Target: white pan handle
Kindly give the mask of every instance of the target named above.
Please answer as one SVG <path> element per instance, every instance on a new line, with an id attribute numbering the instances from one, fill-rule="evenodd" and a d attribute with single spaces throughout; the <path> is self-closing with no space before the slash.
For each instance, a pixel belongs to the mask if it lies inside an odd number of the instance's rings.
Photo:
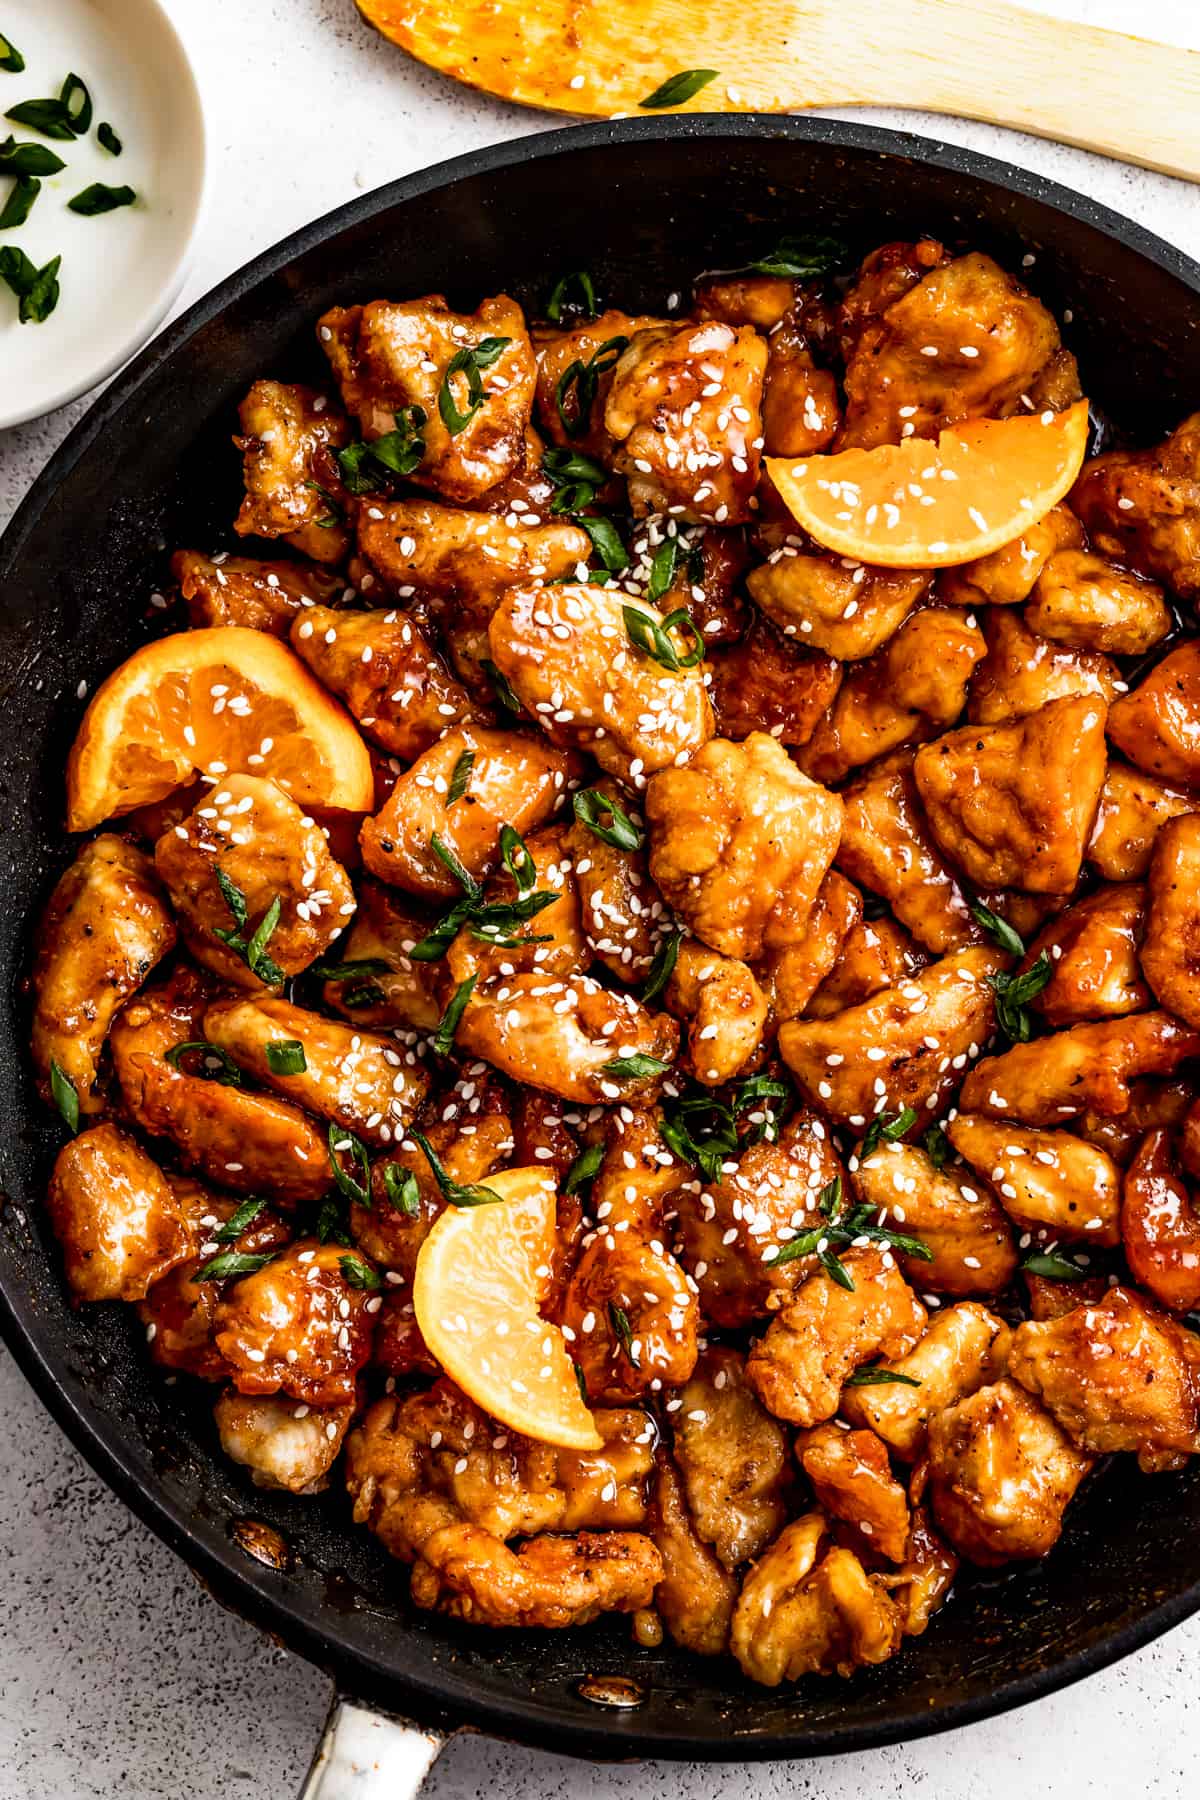
<path id="1" fill-rule="evenodd" d="M 427 1773 L 449 1739 L 447 1734 L 426 1729 L 404 1719 L 377 1713 L 336 1694 L 319 1744 L 299 1800 L 413 1800 L 421 1793 Z"/>

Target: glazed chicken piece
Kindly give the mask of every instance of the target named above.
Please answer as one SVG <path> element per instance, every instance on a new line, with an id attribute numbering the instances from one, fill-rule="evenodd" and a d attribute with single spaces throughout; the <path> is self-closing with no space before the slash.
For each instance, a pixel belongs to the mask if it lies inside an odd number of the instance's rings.
<path id="1" fill-rule="evenodd" d="M 335 1243 L 322 1245 L 314 1239 L 301 1239 L 267 1262 L 265 1266 L 228 1284 L 217 1307 L 214 1322 L 216 1347 L 231 1367 L 233 1384 L 239 1393 L 253 1396 L 283 1393 L 314 1406 L 342 1406 L 354 1401 L 356 1376 L 368 1359 L 379 1297 L 366 1291 L 362 1276 L 374 1273 L 358 1251 L 350 1252 Z M 349 1278 L 358 1269 L 358 1286 Z"/>
<path id="2" fill-rule="evenodd" d="M 1157 1002 L 1190 1025 L 1200 1025 L 1200 845 L 1200 816 L 1189 814 L 1168 820 L 1157 833 L 1150 861 L 1144 941 L 1141 946 L 1141 967 Z"/>
<path id="3" fill-rule="evenodd" d="M 520 306 L 505 294 L 484 300 L 473 315 L 455 314 L 439 294 L 401 303 L 375 301 L 361 307 L 334 308 L 318 322 L 318 336 L 340 385 L 345 409 L 359 420 L 365 440 L 375 440 L 407 424 L 416 424 L 424 441 L 424 455 L 409 480 L 467 505 L 510 476 L 523 464 L 537 370 Z M 448 413 L 462 423 L 456 431 L 447 425 L 439 407 L 444 391 L 449 397 Z M 476 396 L 461 358 L 469 362 L 480 391 Z"/>
<path id="4" fill-rule="evenodd" d="M 1105 886 L 1068 908 L 1044 927 L 1032 944 L 1021 966 L 1023 972 L 1044 954 L 1051 960 L 1052 974 L 1045 988 L 1029 1002 L 1053 1028 L 1142 1010 L 1152 1004 L 1152 995 L 1143 978 L 1138 956 L 1146 926 L 1146 891 L 1141 885 Z"/>
<path id="5" fill-rule="evenodd" d="M 934 1615 L 947 1600 L 959 1566 L 959 1559 L 931 1526 L 926 1505 L 914 1494 L 910 1529 L 904 1560 L 894 1575 L 884 1575 L 883 1583 L 900 1609 L 903 1635 L 908 1636 L 922 1635 Z M 913 1487 L 924 1492 L 924 1485 L 914 1481 Z"/>
<path id="6" fill-rule="evenodd" d="M 283 539 L 314 562 L 328 564 L 342 561 L 349 543 L 341 512 L 346 499 L 335 452 L 349 443 L 350 429 L 346 417 L 313 388 L 262 379 L 254 383 L 238 409 L 243 434 L 233 440 L 242 451 L 246 494 L 233 526 L 238 535 Z"/>
<path id="7" fill-rule="evenodd" d="M 666 320 L 644 315 L 634 316 L 609 308 L 596 317 L 577 324 L 568 330 L 537 329 L 533 337 L 537 361 L 537 413 L 548 437 L 559 447 L 580 451 L 609 465 L 612 459 L 614 444 L 605 426 L 605 408 L 620 356 L 638 332 L 670 328 Z"/>
<path id="8" fill-rule="evenodd" d="M 388 592 L 404 601 L 414 596 L 448 603 L 447 612 L 460 610 L 486 630 L 487 618 L 506 588 L 559 579 L 591 556 L 591 541 L 582 529 L 566 520 L 535 521 L 534 517 L 517 515 L 515 522 L 500 513 L 471 511 L 421 500 L 409 499 L 365 504 L 358 519 L 358 549 Z"/>
<path id="9" fill-rule="evenodd" d="M 838 449 L 900 443 L 902 436 L 935 437 L 941 430 L 968 419 L 1001 416 L 1013 411 L 1040 370 L 1060 346 L 1058 330 L 1051 313 L 987 255 L 972 252 L 933 269 L 867 324 L 846 364 L 846 414 Z"/>
<path id="10" fill-rule="evenodd" d="M 961 716 L 972 671 L 985 653 L 985 637 L 969 616 L 948 608 L 928 607 L 915 612 L 877 654 L 849 670 L 830 709 L 796 759 L 813 778 L 833 783 L 867 762 L 905 745 L 924 743 Z"/>
<path id="11" fill-rule="evenodd" d="M 127 1003 L 112 1027 L 111 1047 L 125 1111 L 131 1121 L 153 1137 L 171 1140 L 183 1165 L 223 1188 L 246 1194 L 266 1193 L 285 1207 L 320 1199 L 331 1182 L 326 1140 L 299 1109 L 284 1101 L 189 1072 L 180 1048 L 203 1042 L 202 1018 L 213 995 L 185 969 L 169 983 L 147 990 Z M 193 1049 L 188 1059 L 204 1054 Z"/>
<path id="12" fill-rule="evenodd" d="M 309 563 L 233 557 L 223 552 L 212 557 L 196 551 L 179 550 L 171 558 L 171 570 L 188 612 L 188 620 L 193 629 L 232 626 L 264 631 L 285 640 L 296 615 L 311 606 L 330 607 L 346 590 L 342 577 Z"/>
<path id="13" fill-rule="evenodd" d="M 1032 630 L 1058 642 L 1078 648 L 1120 656 L 1142 656 L 1169 635 L 1174 621 L 1159 585 L 1121 569 L 1092 552 L 1076 549 L 1057 552 L 1037 579 L 1025 617 Z"/>
<path id="14" fill-rule="evenodd" d="M 471 717 L 477 710 L 468 691 L 451 675 L 427 636 L 413 620 L 400 612 L 363 612 L 313 607 L 293 622 L 291 645 L 324 685 L 341 699 L 369 739 L 385 751 L 410 762 L 432 747 L 448 728 Z"/>
<path id="15" fill-rule="evenodd" d="M 753 274 L 708 276 L 696 284 L 694 291 L 696 317 L 703 319 L 714 319 L 730 325 L 749 325 L 769 335 L 796 303 L 796 284 L 791 278 Z"/>
<path id="16" fill-rule="evenodd" d="M 672 922 L 660 894 L 650 878 L 644 849 L 630 851 L 608 843 L 578 818 L 568 838 L 575 883 L 579 898 L 581 927 L 592 956 L 625 985 L 639 985 L 649 977 L 655 956 Z M 590 792 L 609 803 L 618 798 L 615 783 L 601 780 Z M 618 801 L 642 841 L 644 822 L 623 796 Z M 611 829 L 611 820 L 602 808 L 598 820 L 607 829 Z"/>
<path id="17" fill-rule="evenodd" d="M 47 1213 L 64 1255 L 64 1273 L 74 1296 L 80 1300 L 142 1300 L 150 1287 L 190 1254 L 193 1239 L 167 1178 L 136 1141 L 113 1123 L 92 1126 L 69 1141 L 57 1155 L 47 1195 Z"/>
<path id="18" fill-rule="evenodd" d="M 1011 724 L 963 728 L 950 733 L 916 753 L 913 775 L 935 839 L 977 886 L 1018 887 L 1032 892 L 1057 894 L 1069 891 L 1077 881 L 1098 805 L 1106 763 L 1103 702 L 1073 697 L 1056 701 Z"/>
<path id="19" fill-rule="evenodd" d="M 986 1181 L 977 1181 L 967 1171 L 950 1166 L 938 1169 L 920 1147 L 887 1141 L 857 1164 L 854 1180 L 860 1199 L 879 1211 L 880 1221 L 899 1228 L 905 1235 L 917 1238 L 933 1254 L 930 1262 L 896 1251 L 898 1261 L 909 1280 L 944 1295 L 994 1294 L 1004 1289 L 1016 1273 L 1017 1255 L 1006 1216 Z"/>
<path id="20" fill-rule="evenodd" d="M 770 1019 L 776 1025 L 804 1014 L 814 994 L 838 964 L 844 942 L 863 916 L 863 899 L 857 889 L 833 868 L 823 880 L 811 908 L 793 913 L 785 897 L 781 900 L 769 924 L 764 955 L 755 966 L 755 973 L 769 1001 Z"/>
<path id="21" fill-rule="evenodd" d="M 821 1512 L 856 1529 L 866 1540 L 864 1548 L 897 1563 L 904 1561 L 910 1528 L 910 1511 L 904 1488 L 892 1475 L 887 1449 L 879 1438 L 869 1430 L 845 1430 L 830 1422 L 797 1437 L 797 1454 Z"/>
<path id="22" fill-rule="evenodd" d="M 616 446 L 615 467 L 627 477 L 631 507 L 636 517 L 661 512 L 690 520 L 722 524 L 748 522 L 761 463 L 762 435 L 761 403 L 767 358 L 767 343 L 751 328 L 703 322 L 679 326 L 667 325 L 636 333 L 618 360 L 604 408 L 604 427 Z"/>
<path id="23" fill-rule="evenodd" d="M 663 996 L 669 1011 L 686 1025 L 687 1049 L 680 1065 L 703 1084 L 718 1085 L 732 1079 L 752 1061 L 759 1048 L 768 1015 L 768 1000 L 748 966 L 687 939 L 679 945 L 676 962 Z"/>
<path id="24" fill-rule="evenodd" d="M 104 1095 L 97 1090 L 98 1063 L 114 1017 L 176 942 L 176 928 L 150 858 L 114 834 L 104 833 L 88 842 L 56 883 L 37 928 L 32 978 L 34 1000 L 30 1047 L 43 1099 L 51 1100 L 51 1066 L 56 1065 L 74 1089 L 82 1116 L 96 1115 L 104 1109 Z"/>
<path id="25" fill-rule="evenodd" d="M 1190 1192 L 1178 1173 L 1171 1134 L 1163 1129 L 1148 1132 L 1124 1177 L 1120 1216 L 1120 1235 L 1132 1275 L 1163 1305 L 1176 1312 L 1189 1312 L 1200 1304 L 1200 1221 Z"/>
<path id="26" fill-rule="evenodd" d="M 375 877 L 431 901 L 454 901 L 462 896 L 462 885 L 432 847 L 434 835 L 473 878 L 478 879 L 499 861 L 498 836 L 505 823 L 525 835 L 547 821 L 565 791 L 570 765 L 566 756 L 539 738 L 470 724 L 451 729 L 400 776 L 381 812 L 363 823 L 360 838 L 364 865 Z M 455 775 L 470 755 L 468 788 L 452 808 L 446 804 Z"/>
<path id="27" fill-rule="evenodd" d="M 930 1493 L 934 1518 L 955 1549 L 968 1560 L 984 1567 L 1043 1556 L 1060 1537 L 1065 1509 L 1093 1464 L 1093 1458 L 1076 1449 L 1044 1408 L 1015 1382 L 1003 1377 L 933 1416 L 929 1428 Z"/>
<path id="28" fill-rule="evenodd" d="M 924 237 L 914 242 L 892 241 L 881 245 L 865 257 L 836 314 L 837 346 L 844 362 L 849 362 L 866 336 L 877 329 L 888 309 L 921 281 L 929 272 L 950 261 L 944 246 L 936 239 Z"/>
<path id="29" fill-rule="evenodd" d="M 838 1123 L 861 1129 L 876 1115 L 912 1107 L 925 1125 L 938 1114 L 959 1080 L 967 1059 L 977 1055 L 993 1030 L 994 995 L 987 978 L 1001 965 L 998 953 L 989 947 L 973 947 L 947 956 L 911 978 L 827 1019 L 786 1022 L 779 1033 L 779 1049 L 806 1101 Z"/>
<path id="30" fill-rule="evenodd" d="M 883 989 L 897 985 L 919 971 L 926 960 L 906 932 L 890 918 L 861 920 L 852 927 L 840 946 L 834 968 L 809 1000 L 805 1013 L 807 1017 L 824 1019 L 858 1005 Z"/>
<path id="31" fill-rule="evenodd" d="M 640 789 L 656 771 L 688 759 L 712 736 L 713 724 L 701 665 L 667 667 L 661 646 L 651 654 L 645 646 L 663 641 L 676 661 L 694 655 L 693 640 L 662 635 L 662 616 L 648 601 L 631 605 L 620 589 L 574 584 L 508 590 L 491 620 L 488 631 L 492 660 L 553 742 L 591 752 L 606 772 Z M 641 616 L 636 640 L 628 622 L 634 614 Z"/>
<path id="32" fill-rule="evenodd" d="M 928 1315 L 896 1267 L 892 1254 L 869 1247 L 848 1249 L 840 1261 L 855 1285 L 847 1290 L 822 1268 L 810 1274 L 788 1303 L 773 1318 L 764 1335 L 752 1347 L 746 1365 L 746 1383 L 774 1416 L 808 1428 L 834 1415 L 845 1381 L 859 1366 L 879 1355 L 888 1360 L 905 1355 L 919 1340 Z"/>
<path id="33" fill-rule="evenodd" d="M 571 827 L 561 822 L 534 833 L 524 845 L 524 855 L 514 851 L 511 868 L 502 864 L 483 884 L 483 900 L 488 906 L 513 907 L 534 892 L 550 898 L 530 921 L 503 918 L 503 929 L 490 940 L 478 934 L 489 929 L 471 922 L 458 931 L 445 953 L 445 968 L 455 988 L 474 977 L 474 1001 L 481 1006 L 496 998 L 501 989 L 508 991 L 511 977 L 532 974 L 555 978 L 579 975 L 589 966 L 590 956 L 582 929 L 579 897 L 574 877 Z"/>
<path id="34" fill-rule="evenodd" d="M 810 1513 L 788 1525 L 746 1578 L 734 1613 L 730 1646 L 745 1675 L 768 1688 L 811 1674 L 851 1676 L 858 1667 L 884 1662 L 900 1648 L 901 1614 L 879 1577 L 867 1574 L 855 1552 L 842 1547 L 826 1548 L 828 1527 L 822 1513 Z"/>
<path id="35" fill-rule="evenodd" d="M 314 1495 L 328 1486 L 329 1473 L 336 1461 L 355 1412 L 354 1403 L 316 1408 L 278 1395 L 248 1396 L 231 1389 L 219 1395 L 213 1410 L 222 1449 L 232 1461 L 249 1468 L 254 1486 L 267 1489 L 280 1489 L 298 1495 Z"/>
<path id="36" fill-rule="evenodd" d="M 1189 1455 L 1200 1451 L 1200 1347 L 1195 1336 L 1130 1287 L 1115 1286 L 1101 1303 L 1081 1305 L 1055 1321 L 1023 1323 L 1014 1334 L 1009 1370 L 1014 1379 L 1037 1396 L 1077 1447 L 1097 1454 L 1135 1450 L 1144 1465 L 1165 1452 Z"/>
<path id="37" fill-rule="evenodd" d="M 1122 692 L 1117 665 L 1102 654 L 1057 643 L 1032 631 L 1022 615 L 1014 610 L 992 611 L 984 623 L 987 653 L 973 674 L 968 693 L 968 718 L 976 724 L 990 725 L 1031 715 L 1051 702 L 1071 696 L 1093 696 L 1111 705 Z"/>
<path id="38" fill-rule="evenodd" d="M 718 735 L 738 742 L 756 732 L 766 732 L 787 746 L 807 743 L 821 716 L 833 702 L 842 680 L 842 667 L 831 657 L 785 637 L 764 618 L 758 617 L 741 643 L 710 658 L 711 696 Z"/>
<path id="39" fill-rule="evenodd" d="M 385 1145 L 404 1132 L 428 1090 L 429 1078 L 410 1051 L 407 1056 L 389 1037 L 359 1030 L 277 998 L 239 998 L 217 1002 L 203 1015 L 204 1036 L 256 1081 L 316 1115 L 344 1127 L 369 1144 Z"/>
<path id="40" fill-rule="evenodd" d="M 836 866 L 886 901 L 897 918 L 924 947 L 938 954 L 980 941 L 982 934 L 959 883 L 932 841 L 919 802 L 910 758 L 901 753 L 867 772 L 841 793 L 846 810 Z"/>
<path id="41" fill-rule="evenodd" d="M 863 660 L 878 651 L 897 631 L 929 588 L 931 577 L 927 571 L 895 570 L 864 565 L 829 555 L 805 553 L 792 525 L 789 540 L 771 552 L 766 562 L 750 571 L 745 584 L 757 605 L 788 639 L 843 662 Z"/>
<path id="42" fill-rule="evenodd" d="M 1085 537 L 1078 520 L 1066 505 L 1060 502 L 1019 536 L 981 558 L 940 570 L 937 579 L 938 593 L 943 601 L 969 607 L 985 605 L 1016 606 L 1028 599 L 1048 562 L 1060 552 L 1082 549 Z"/>
<path id="43" fill-rule="evenodd" d="M 357 891 L 358 907 L 348 932 L 329 961 L 320 966 L 339 972 L 326 979 L 322 992 L 323 1004 L 357 1024 L 370 1028 L 401 1026 L 420 1031 L 435 1031 L 442 1009 L 437 996 L 438 964 L 415 960 L 408 954 L 436 922 L 400 891 L 367 879 L 360 882 Z"/>
<path id="44" fill-rule="evenodd" d="M 897 1382 L 878 1381 L 866 1386 L 847 1386 L 842 1391 L 840 1411 L 853 1424 L 872 1430 L 902 1461 L 913 1462 L 924 1453 L 930 1421 L 947 1408 L 1003 1373 L 1012 1336 L 1006 1324 L 978 1302 L 965 1300 L 933 1313 L 921 1338 L 906 1356 L 887 1357 L 883 1369 L 907 1378 Z"/>
<path id="45" fill-rule="evenodd" d="M 1151 1012 L 1077 1026 L 1030 1043 L 1017 1044 L 1001 1055 L 985 1058 L 965 1079 L 959 1103 L 963 1110 L 1037 1126 L 1055 1126 L 1090 1111 L 1112 1118 L 1125 1113 L 1130 1105 L 1130 1084 L 1141 1075 L 1169 1075 L 1185 1060 L 1200 1054 L 1200 1035 L 1163 1012 Z"/>
<path id="46" fill-rule="evenodd" d="M 1120 1242 L 1119 1218 L 1121 1183 L 1118 1167 L 1103 1150 L 1067 1132 L 1039 1130 L 963 1112 L 945 1126 L 946 1134 L 960 1155 L 995 1188 L 1004 1210 L 1021 1231 L 1043 1241 L 1048 1238 L 1111 1247 Z"/>
<path id="47" fill-rule="evenodd" d="M 1196 810 L 1200 802 L 1180 789 L 1171 787 L 1140 771 L 1110 758 L 1094 827 L 1087 849 L 1087 859 L 1105 881 L 1119 882 L 1141 880 L 1148 871 L 1153 844 L 1161 826 L 1167 819 Z"/>
<path id="48" fill-rule="evenodd" d="M 769 456 L 796 457 L 828 450 L 842 422 L 836 379 L 832 373 L 815 365 L 802 312 L 790 309 L 770 333 L 762 407 L 764 449 Z"/>
<path id="49" fill-rule="evenodd" d="M 344 869 L 332 856 L 324 832 L 275 784 L 254 775 L 224 775 L 183 824 L 163 834 L 155 848 L 155 866 L 172 899 L 184 941 L 196 960 L 234 986 L 259 992 L 308 967 L 342 932 L 355 909 L 354 891 Z M 265 932 L 252 969 L 249 960 L 258 933 Z M 226 940 L 236 936 L 238 948 Z"/>
<path id="50" fill-rule="evenodd" d="M 1167 783 L 1178 783 L 1185 787 L 1200 787 L 1200 639 L 1189 639 L 1162 659 L 1131 692 L 1118 698 L 1109 711 L 1108 730 L 1112 743 L 1137 767 Z"/>
<path id="51" fill-rule="evenodd" d="M 788 1297 L 815 1265 L 811 1256 L 778 1262 L 778 1251 L 800 1232 L 811 1228 L 818 1216 L 817 1203 L 830 1184 L 844 1175 L 825 1124 L 802 1110 L 792 1114 L 774 1141 L 753 1142 L 733 1156 L 723 1157 L 714 1178 L 690 1184 L 676 1196 L 681 1261 L 698 1287 L 704 1316 L 718 1327 L 741 1327 L 764 1317 L 774 1301 Z"/>
<path id="52" fill-rule="evenodd" d="M 754 734 L 740 745 L 716 738 L 703 747 L 687 767 L 668 770 L 651 779 L 646 796 L 651 875 L 669 903 L 700 940 L 723 954 L 752 962 L 762 953 L 776 909 L 784 902 L 789 932 L 811 906 L 836 851 L 843 813 L 841 801 L 799 771 L 779 744 L 764 734 Z"/>
<path id="53" fill-rule="evenodd" d="M 746 1384 L 743 1358 L 737 1350 L 712 1348 L 703 1353 L 692 1376 L 676 1397 L 680 1406 L 673 1412 L 674 1454 L 697 1535 L 714 1550 L 719 1562 L 729 1571 L 761 1553 L 783 1526 L 789 1514 L 792 1485 L 789 1434 L 765 1411 Z"/>
<path id="54" fill-rule="evenodd" d="M 1164 583 L 1186 601 L 1200 595 L 1200 414 L 1192 414 L 1159 446 L 1146 450 L 1109 452 L 1086 464 L 1071 494 L 1071 504 L 1088 529 L 1094 548 Z"/>
<path id="55" fill-rule="evenodd" d="M 1120 1115 L 1105 1115 L 1090 1109 L 1082 1114 L 1073 1128 L 1079 1136 L 1105 1151 L 1120 1168 L 1125 1168 L 1132 1160 L 1146 1132 L 1160 1128 L 1181 1130 L 1180 1159 L 1190 1169 L 1193 1159 L 1200 1176 L 1200 1155 L 1192 1159 L 1189 1150 L 1188 1116 L 1193 1103 L 1193 1085 L 1187 1074 L 1170 1080 L 1140 1079 L 1129 1082 L 1127 1109 Z"/>
<path id="56" fill-rule="evenodd" d="M 625 1532 L 583 1532 L 563 1537 L 546 1534 L 526 1541 L 514 1552 L 476 1527 L 456 1526 L 428 1537 L 412 1573 L 412 1598 L 416 1606 L 475 1624 L 497 1627 L 556 1629 L 586 1624 L 606 1612 L 637 1613 L 649 1607 L 663 1572 L 662 1560 L 647 1535 Z"/>
<path id="57" fill-rule="evenodd" d="M 674 1642 L 699 1655 L 719 1655 L 727 1648 L 731 1618 L 738 1593 L 738 1582 L 699 1536 L 687 1508 L 682 1481 L 669 1454 L 660 1451 L 656 1463 L 648 1525 L 665 1570 L 654 1596 L 655 1607 Z"/>

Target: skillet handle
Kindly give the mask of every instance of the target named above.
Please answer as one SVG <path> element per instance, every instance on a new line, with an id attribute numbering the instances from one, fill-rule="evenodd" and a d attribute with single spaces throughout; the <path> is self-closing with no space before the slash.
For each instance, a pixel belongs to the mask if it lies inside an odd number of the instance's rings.
<path id="1" fill-rule="evenodd" d="M 410 1721 L 373 1711 L 335 1692 L 324 1731 L 298 1800 L 417 1800 L 431 1766 L 449 1739 L 447 1733 L 426 1729 Z"/>

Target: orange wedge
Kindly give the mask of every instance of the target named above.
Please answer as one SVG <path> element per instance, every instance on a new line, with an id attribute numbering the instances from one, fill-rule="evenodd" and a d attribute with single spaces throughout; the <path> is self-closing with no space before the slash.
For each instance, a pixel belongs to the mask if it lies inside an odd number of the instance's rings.
<path id="1" fill-rule="evenodd" d="M 936 442 L 911 437 L 900 445 L 794 459 L 767 458 L 771 479 L 793 516 L 818 544 L 863 563 L 902 568 L 932 568 L 971 561 L 1010 542 L 1049 511 L 1072 488 L 1087 449 L 1088 405 L 1083 399 L 1061 413 L 1046 412 L 999 420 L 977 420 L 943 431 Z"/>
<path id="2" fill-rule="evenodd" d="M 476 1207 L 448 1206 L 437 1220 L 419 1252 L 413 1287 L 414 1312 L 426 1343 L 447 1374 L 494 1419 L 529 1438 L 570 1449 L 599 1449 L 604 1444 L 581 1394 L 562 1332 L 539 1316 L 539 1301 L 544 1297 L 555 1237 L 556 1197 L 554 1182 L 542 1169 L 528 1167 L 489 1176 L 484 1184 L 500 1196 L 500 1202 Z"/>
<path id="3" fill-rule="evenodd" d="M 136 652 L 100 685 L 87 709 L 71 752 L 67 771 L 68 828 L 87 831 L 107 819 L 160 800 L 201 774 L 248 773 L 270 778 L 302 804 L 360 812 L 374 811 L 374 787 L 369 753 L 351 718 L 286 645 L 268 634 L 235 626 L 177 633 L 152 642 Z"/>

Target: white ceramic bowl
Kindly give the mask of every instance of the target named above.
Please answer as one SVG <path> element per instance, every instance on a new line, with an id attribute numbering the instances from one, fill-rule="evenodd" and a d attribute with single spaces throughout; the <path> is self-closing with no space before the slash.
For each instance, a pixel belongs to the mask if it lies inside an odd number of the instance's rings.
<path id="1" fill-rule="evenodd" d="M 0 118 L 0 135 L 43 144 L 67 162 L 64 171 L 46 178 L 26 224 L 0 234 L 0 244 L 20 247 L 39 268 L 61 253 L 61 299 L 45 323 L 19 324 L 16 299 L 0 282 L 0 429 L 42 415 L 78 396 L 118 369 L 152 334 L 179 293 L 201 214 L 205 174 L 205 134 L 199 89 L 185 50 L 159 0 L 38 0 L 36 5 L 7 6 L 0 22 L 26 61 L 20 74 L 0 70 L 0 115 L 23 100 L 57 95 L 69 71 L 86 82 L 96 108 L 90 133 L 71 142 L 52 142 L 27 128 Z M 67 209 L 70 198 L 92 183 L 131 186 L 139 196 L 137 203 L 98 217 L 81 217 Z M 97 144 L 96 125 L 108 121 L 124 145 L 116 158 Z M 0 208 L 11 184 L 0 178 Z"/>

